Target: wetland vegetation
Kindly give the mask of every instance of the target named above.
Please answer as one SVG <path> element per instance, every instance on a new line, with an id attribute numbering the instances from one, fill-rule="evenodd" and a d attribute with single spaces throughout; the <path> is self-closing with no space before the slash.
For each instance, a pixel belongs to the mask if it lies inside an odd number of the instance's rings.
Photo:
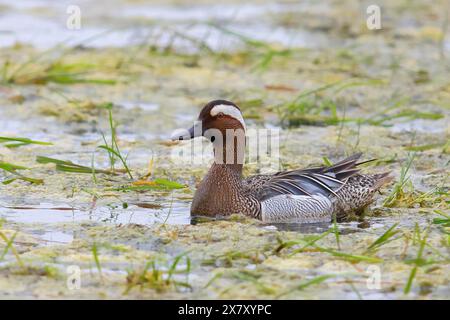
<path id="1" fill-rule="evenodd" d="M 34 0 L 23 6 L 0 0 L 0 299 L 22 298 L 253 299 L 450 299 L 450 224 L 449 195 L 450 39 L 448 1 L 378 1 L 382 9 L 382 30 L 367 30 L 365 1 L 285 1 L 269 3 L 253 0 L 245 4 L 233 0 L 220 5 L 204 0 L 195 5 L 178 2 L 114 0 L 109 8 L 92 3 L 84 10 L 81 30 L 66 30 L 65 2 L 50 6 Z M 363 152 L 366 159 L 378 159 L 363 166 L 363 170 L 378 172 L 392 171 L 395 180 L 384 189 L 364 215 L 344 222 L 314 225 L 268 225 L 236 215 L 225 221 L 190 221 L 189 208 L 196 185 L 209 168 L 173 160 L 173 150 L 186 142 L 169 142 L 172 130 L 189 125 L 205 102 L 218 98 L 235 101 L 241 108 L 251 128 L 280 128 L 280 167 L 286 169 L 331 163 L 355 152 Z M 260 163 L 247 163 L 246 174 L 261 172 Z M 28 28 L 16 27 L 12 22 L 20 18 Z"/>

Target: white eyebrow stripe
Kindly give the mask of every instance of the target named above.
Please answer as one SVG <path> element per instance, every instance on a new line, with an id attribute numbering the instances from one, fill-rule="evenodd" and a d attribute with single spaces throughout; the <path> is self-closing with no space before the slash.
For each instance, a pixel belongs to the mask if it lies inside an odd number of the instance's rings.
<path id="1" fill-rule="evenodd" d="M 222 105 L 217 105 L 212 108 L 210 112 L 211 117 L 217 116 L 219 113 L 223 113 L 223 114 L 231 117 L 239 121 L 245 130 L 246 130 L 246 126 L 241 112 L 235 107 L 234 106 L 221 104 Z"/>

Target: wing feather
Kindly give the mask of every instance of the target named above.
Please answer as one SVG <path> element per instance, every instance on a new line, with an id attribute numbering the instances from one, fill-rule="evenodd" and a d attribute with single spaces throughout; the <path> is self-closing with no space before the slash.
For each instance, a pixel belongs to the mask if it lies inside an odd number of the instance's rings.
<path id="1" fill-rule="evenodd" d="M 268 175 L 253 176 L 244 181 L 244 185 L 247 191 L 257 195 L 257 197 L 261 202 L 274 196 L 285 194 L 310 196 L 315 195 L 320 195 L 328 197 L 332 196 L 336 196 L 336 192 L 345 185 L 349 177 L 356 175 L 359 172 L 358 165 L 368 162 L 373 161 L 374 159 L 357 163 L 362 154 L 357 153 L 329 167 L 316 167 L 299 170 L 295 170 L 280 172 L 270 176 Z"/>

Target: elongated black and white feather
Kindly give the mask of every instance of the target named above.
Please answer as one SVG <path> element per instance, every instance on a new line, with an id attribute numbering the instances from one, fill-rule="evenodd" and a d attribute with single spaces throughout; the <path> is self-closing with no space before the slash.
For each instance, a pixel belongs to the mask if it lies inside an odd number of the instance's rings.
<path id="1" fill-rule="evenodd" d="M 275 196 L 282 195 L 303 195 L 307 196 L 320 195 L 327 197 L 333 196 L 337 196 L 337 192 L 344 186 L 349 178 L 355 175 L 359 172 L 358 165 L 369 161 L 357 163 L 362 154 L 358 153 L 351 156 L 329 167 L 317 167 L 300 170 L 296 170 L 280 172 L 270 176 L 266 175 L 254 176 L 244 181 L 244 185 L 251 189 L 254 194 L 256 190 L 258 200 L 263 201 Z"/>

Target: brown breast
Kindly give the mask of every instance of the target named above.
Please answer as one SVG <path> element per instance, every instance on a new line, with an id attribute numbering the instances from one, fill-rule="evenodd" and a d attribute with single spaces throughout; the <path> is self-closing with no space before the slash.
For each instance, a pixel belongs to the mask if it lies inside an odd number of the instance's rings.
<path id="1" fill-rule="evenodd" d="M 244 192 L 242 187 L 240 170 L 229 165 L 223 164 L 213 164 L 209 171 L 200 184 L 194 197 L 191 207 L 191 215 L 205 215 L 209 216 L 224 215 L 228 215 L 238 213 L 248 214 L 252 211 L 249 207 L 256 204 L 252 202 Z"/>

